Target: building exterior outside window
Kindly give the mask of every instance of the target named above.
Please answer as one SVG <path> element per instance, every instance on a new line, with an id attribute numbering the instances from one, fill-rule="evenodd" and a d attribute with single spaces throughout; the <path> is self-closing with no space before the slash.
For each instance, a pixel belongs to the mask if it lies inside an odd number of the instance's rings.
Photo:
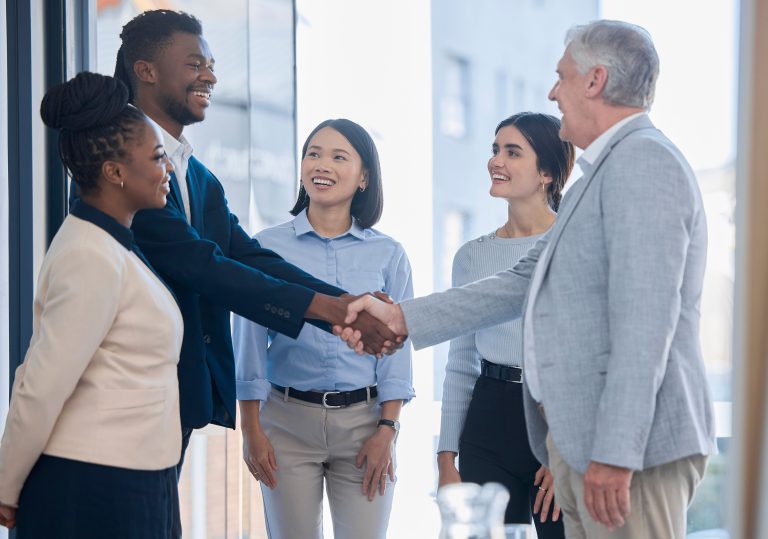
<path id="1" fill-rule="evenodd" d="M 450 56 L 445 59 L 443 76 L 440 124 L 442 131 L 445 135 L 460 139 L 468 133 L 468 123 L 470 115 L 470 69 L 469 62 L 463 58 Z"/>

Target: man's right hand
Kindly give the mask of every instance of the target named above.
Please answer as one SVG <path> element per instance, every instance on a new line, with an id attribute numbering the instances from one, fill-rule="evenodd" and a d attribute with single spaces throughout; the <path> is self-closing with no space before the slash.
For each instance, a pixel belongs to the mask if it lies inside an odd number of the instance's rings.
<path id="1" fill-rule="evenodd" d="M 439 476 L 438 489 L 446 485 L 454 483 L 458 483 L 462 481 L 461 477 L 455 463 L 456 453 L 448 451 L 443 451 L 438 453 L 437 461 L 438 463 Z"/>
<path id="2" fill-rule="evenodd" d="M 347 314 L 343 325 L 334 325 L 334 333 L 342 338 L 350 347 L 359 353 L 370 344 L 365 340 L 365 336 L 356 330 L 355 326 L 360 323 L 360 320 L 372 316 L 384 323 L 389 331 L 398 336 L 397 344 L 401 344 L 407 335 L 408 331 L 401 307 L 397 304 L 386 303 L 369 294 L 354 299 L 347 307 Z"/>
<path id="3" fill-rule="evenodd" d="M 359 299 L 367 297 L 375 300 L 373 296 L 366 294 L 359 296 L 345 295 L 337 298 L 316 293 L 306 312 L 306 317 L 323 320 L 329 323 L 334 327 L 349 327 L 351 332 L 355 332 L 357 339 L 361 345 L 355 349 L 360 353 L 364 352 L 378 357 L 393 352 L 402 346 L 404 338 L 391 331 L 386 325 L 367 313 L 361 313 L 353 323 L 346 324 L 345 319 L 348 313 L 348 305 L 352 304 Z"/>

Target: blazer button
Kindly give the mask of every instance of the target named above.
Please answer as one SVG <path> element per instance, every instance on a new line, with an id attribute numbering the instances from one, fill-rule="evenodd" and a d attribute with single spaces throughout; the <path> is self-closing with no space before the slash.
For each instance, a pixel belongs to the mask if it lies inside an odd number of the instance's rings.
<path id="1" fill-rule="evenodd" d="M 203 340 L 205 344 L 210 344 L 212 341 L 211 337 L 209 334 L 205 334 L 207 335 L 204 335 Z"/>
<path id="2" fill-rule="evenodd" d="M 283 310 L 285 309 L 282 308 L 278 309 L 277 314 L 281 316 L 283 315 L 285 311 Z"/>
<path id="3" fill-rule="evenodd" d="M 270 312 L 273 314 L 276 314 L 277 312 L 277 308 L 273 306 L 270 308 Z"/>
<path id="4" fill-rule="evenodd" d="M 286 319 L 290 318 L 290 313 L 289 311 L 285 311 L 283 315 Z"/>
<path id="5" fill-rule="evenodd" d="M 265 310 L 269 311 L 271 307 L 271 304 L 268 303 L 264 305 Z"/>

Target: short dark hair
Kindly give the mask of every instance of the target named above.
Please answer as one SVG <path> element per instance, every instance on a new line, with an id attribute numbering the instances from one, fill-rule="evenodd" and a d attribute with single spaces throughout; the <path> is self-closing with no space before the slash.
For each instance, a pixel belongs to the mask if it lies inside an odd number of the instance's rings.
<path id="1" fill-rule="evenodd" d="M 40 112 L 43 122 L 49 127 L 60 130 L 58 148 L 61 161 L 84 195 L 97 190 L 103 161 L 126 157 L 125 143 L 138 136 L 148 117 L 128 102 L 128 90 L 122 82 L 112 77 L 89 72 L 81 72 L 72 79 L 49 89 L 41 101 Z"/>
<path id="2" fill-rule="evenodd" d="M 547 114 L 530 112 L 521 112 L 507 118 L 498 124 L 495 131 L 495 135 L 504 127 L 513 126 L 518 129 L 531 146 L 537 157 L 537 168 L 542 172 L 549 174 L 552 180 L 547 189 L 547 199 L 550 206 L 554 211 L 558 210 L 564 185 L 570 175 L 574 165 L 575 157 L 575 151 L 572 143 L 561 139 L 559 135 L 560 121 L 555 117 Z"/>
<path id="3" fill-rule="evenodd" d="M 139 60 L 153 61 L 162 50 L 171 42 L 174 33 L 182 32 L 200 36 L 202 32 L 201 22 L 191 14 L 179 11 L 161 9 L 143 12 L 124 25 L 120 36 L 122 44 L 118 51 L 115 68 L 115 78 L 120 79 L 129 89 L 130 93 L 129 100 L 133 102 L 136 86 L 136 81 L 133 69 L 135 62 Z"/>
<path id="4" fill-rule="evenodd" d="M 374 141 L 366 130 L 358 124 L 347 119 L 330 119 L 322 122 L 310 132 L 303 146 L 301 158 L 304 158 L 311 140 L 317 132 L 326 127 L 330 127 L 344 136 L 361 157 L 363 168 L 367 174 L 367 184 L 365 190 L 356 192 L 352 201 L 350 213 L 362 228 L 369 228 L 375 225 L 380 219 L 383 209 L 383 193 L 379 157 Z M 295 216 L 310 205 L 310 198 L 300 181 L 297 200 L 290 213 Z"/>

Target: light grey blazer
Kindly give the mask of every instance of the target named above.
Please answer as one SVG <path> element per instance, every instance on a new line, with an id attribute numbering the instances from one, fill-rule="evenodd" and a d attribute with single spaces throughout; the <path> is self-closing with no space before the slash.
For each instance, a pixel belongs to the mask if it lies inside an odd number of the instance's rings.
<path id="1" fill-rule="evenodd" d="M 550 430 L 554 443 L 570 466 L 582 474 L 591 460 L 639 470 L 670 462 L 687 456 L 715 453 L 713 410 L 699 343 L 699 309 L 706 255 L 707 233 L 700 191 L 691 168 L 677 148 L 643 114 L 617 131 L 595 162 L 565 196 L 555 226 L 512 268 L 478 282 L 401 303 L 414 347 L 418 349 L 512 319 L 524 314 L 531 276 L 547 243 L 546 256 L 541 260 L 543 279 L 532 309 L 533 337 L 546 423 L 530 394 L 525 390 L 525 408 L 531 446 L 538 460 L 548 463 L 545 436 Z"/>

